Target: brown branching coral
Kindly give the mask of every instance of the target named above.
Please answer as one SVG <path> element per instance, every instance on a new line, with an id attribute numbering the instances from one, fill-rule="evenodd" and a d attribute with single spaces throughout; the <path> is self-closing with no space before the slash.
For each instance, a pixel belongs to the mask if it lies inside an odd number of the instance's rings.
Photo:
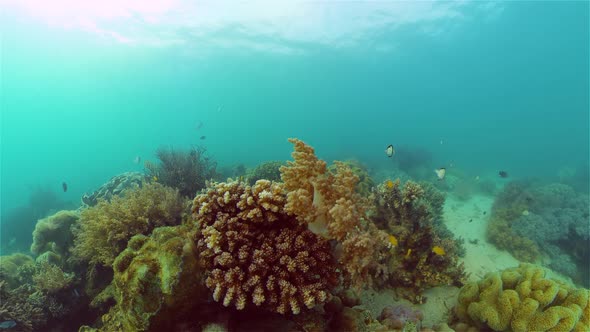
<path id="1" fill-rule="evenodd" d="M 340 162 L 336 162 L 328 169 L 325 162 L 317 158 L 312 147 L 297 139 L 288 140 L 294 144 L 293 161 L 288 161 L 286 166 L 281 167 L 281 176 L 287 191 L 287 202 L 285 206 L 285 210 L 307 226 L 314 233 L 338 241 L 338 249 L 342 254 L 339 260 L 347 283 L 356 287 L 373 282 L 371 278 L 385 270 L 382 264 L 383 259 L 387 254 L 387 235 L 377 229 L 370 229 L 370 223 L 364 222 L 369 206 L 368 201 L 358 193 L 357 188 L 359 178 L 347 164 Z M 376 241 L 369 245 L 371 238 Z"/>
<path id="2" fill-rule="evenodd" d="M 23 285 L 15 289 L 9 289 L 4 281 L 0 279 L 0 321 L 14 320 L 16 324 L 15 330 L 28 332 L 38 329 L 45 323 L 47 319 L 44 314 L 42 307 L 36 305 L 29 300 L 29 298 L 34 292 L 34 288 L 29 285 Z"/>
<path id="3" fill-rule="evenodd" d="M 86 261 L 92 264 L 101 264 L 105 266 L 110 266 L 118 254 L 126 248 L 128 240 L 133 236 L 139 234 L 148 235 L 155 227 L 180 224 L 185 207 L 185 203 L 176 190 L 169 188 L 157 183 L 143 185 L 143 187 L 126 191 L 123 197 L 114 196 L 110 202 L 101 200 L 97 205 L 86 209 L 81 212 L 80 220 L 74 230 L 75 239 L 72 253 L 77 260 Z"/>
<path id="4" fill-rule="evenodd" d="M 394 253 L 389 262 L 389 283 L 393 286 L 401 288 L 400 292 L 411 300 L 420 301 L 418 294 L 427 288 L 443 284 L 461 284 L 465 278 L 463 267 L 458 260 L 459 244 L 451 238 L 445 236 L 439 230 L 445 226 L 437 220 L 439 207 L 445 199 L 441 194 L 434 192 L 432 187 L 424 187 L 414 182 L 408 181 L 401 187 L 400 180 L 387 181 L 379 187 L 374 196 L 375 202 L 372 218 L 379 227 L 387 230 L 396 240 L 397 244 L 391 248 Z"/>
<path id="5" fill-rule="evenodd" d="M 311 308 L 326 301 L 329 297 L 331 289 L 338 283 L 338 276 L 329 243 L 311 232 L 285 210 L 286 198 L 283 185 L 260 179 L 252 187 L 237 181 L 216 184 L 195 198 L 193 204 L 193 211 L 199 230 L 197 234 L 197 245 L 207 272 L 206 286 L 213 291 L 213 298 L 226 306 L 233 305 L 240 310 L 252 303 L 271 311 L 283 314 L 290 312 L 296 314 L 300 313 L 304 308 Z"/>

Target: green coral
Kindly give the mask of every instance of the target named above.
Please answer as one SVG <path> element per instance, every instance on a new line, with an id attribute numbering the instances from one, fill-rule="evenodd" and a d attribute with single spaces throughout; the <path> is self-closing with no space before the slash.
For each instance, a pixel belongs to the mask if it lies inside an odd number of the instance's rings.
<path id="1" fill-rule="evenodd" d="M 281 175 L 279 168 L 286 164 L 281 161 L 269 161 L 263 163 L 259 165 L 255 168 L 247 175 L 248 182 L 251 186 L 257 181 L 263 179 L 276 182 L 281 181 Z"/>
<path id="2" fill-rule="evenodd" d="M 455 314 L 460 321 L 482 329 L 491 329 L 495 331 L 588 331 L 590 327 L 590 315 L 589 290 L 573 287 L 561 282 L 545 278 L 545 271 L 539 267 L 529 264 L 522 264 L 518 267 L 507 269 L 501 272 L 490 273 L 483 280 L 465 285 L 460 291 Z"/>
<path id="3" fill-rule="evenodd" d="M 71 226 L 78 220 L 79 216 L 76 211 L 60 211 L 48 217 L 39 220 L 36 225 L 33 234 L 33 243 L 31 246 L 31 252 L 36 255 L 40 255 L 46 252 L 50 251 L 63 257 L 68 254 L 68 251 L 73 242 L 73 235 L 70 230 Z"/>
<path id="4" fill-rule="evenodd" d="M 170 324 L 175 321 L 170 317 L 178 317 L 189 312 L 194 309 L 194 305 L 199 303 L 199 299 L 204 299 L 207 293 L 203 280 L 199 278 L 197 255 L 191 239 L 192 234 L 187 232 L 186 226 L 161 227 L 154 230 L 151 236 L 137 235 L 130 240 L 128 248 L 121 252 L 113 263 L 114 277 L 111 292 L 114 296 L 117 303 L 102 319 L 104 324 L 100 331 L 115 331 L 170 330 Z"/>
<path id="5" fill-rule="evenodd" d="M 71 286 L 74 281 L 75 277 L 73 273 L 65 273 L 59 266 L 45 262 L 37 264 L 36 270 L 32 277 L 32 279 L 37 288 L 47 294 L 54 294 Z"/>
<path id="6" fill-rule="evenodd" d="M 28 255 L 20 253 L 17 253 L 5 256 L 0 256 L 0 280 L 5 281 L 8 288 L 13 288 L 18 287 L 21 282 L 21 270 L 28 268 L 34 268 L 35 263 L 32 257 Z"/>
<path id="7" fill-rule="evenodd" d="M 180 224 L 184 210 L 187 206 L 176 190 L 164 186 L 158 183 L 150 183 L 134 190 L 126 191 L 123 197 L 114 196 L 110 202 L 100 200 L 97 205 L 83 210 L 74 232 L 75 237 L 72 252 L 76 260 L 87 261 L 92 264 L 100 263 L 105 266 L 110 266 L 118 254 L 126 248 L 128 240 L 135 235 L 141 234 L 149 235 L 155 227 Z"/>

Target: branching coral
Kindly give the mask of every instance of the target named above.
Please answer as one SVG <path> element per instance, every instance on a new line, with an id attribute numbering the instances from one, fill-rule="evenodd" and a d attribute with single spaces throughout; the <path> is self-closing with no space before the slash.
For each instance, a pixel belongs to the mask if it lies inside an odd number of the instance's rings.
<path id="1" fill-rule="evenodd" d="M 59 255 L 64 259 L 69 253 L 69 248 L 73 243 L 73 235 L 70 229 L 73 224 L 78 220 L 79 216 L 76 211 L 60 211 L 53 215 L 38 221 L 33 234 L 33 243 L 31 246 L 31 252 L 36 255 L 40 255 L 48 251 L 52 252 Z"/>
<path id="2" fill-rule="evenodd" d="M 156 156 L 160 161 L 159 165 L 148 162 L 145 163 L 146 170 L 150 178 L 156 177 L 158 182 L 170 187 L 177 188 L 182 196 L 189 197 L 193 197 L 199 190 L 204 188 L 208 180 L 216 177 L 216 163 L 208 156 L 204 147 L 192 148 L 187 151 L 176 150 L 162 147 L 156 151 Z"/>
<path id="3" fill-rule="evenodd" d="M 71 286 L 75 278 L 73 273 L 66 273 L 59 267 L 55 265 L 44 262 L 37 265 L 35 274 L 33 274 L 32 279 L 37 288 L 48 294 L 54 294 Z"/>
<path id="4" fill-rule="evenodd" d="M 359 179 L 345 163 L 337 162 L 328 171 L 325 161 L 320 160 L 315 156 L 314 149 L 297 138 L 288 140 L 294 144 L 293 161 L 288 161 L 286 166 L 281 167 L 281 177 L 284 182 L 287 193 L 287 202 L 285 206 L 285 211 L 294 216 L 314 233 L 328 239 L 332 239 L 337 241 L 343 253 L 339 261 L 345 273 L 346 282 L 358 287 L 362 284 L 370 284 L 374 276 L 381 273 L 384 269 L 381 262 L 387 251 L 387 235 L 376 229 L 369 229 L 370 225 L 364 222 L 369 205 L 367 200 L 358 193 L 357 186 Z M 367 242 L 367 237 L 384 240 L 375 242 L 370 247 Z"/>
<path id="5" fill-rule="evenodd" d="M 180 224 L 185 206 L 185 202 L 181 198 L 177 191 L 157 183 L 144 185 L 140 188 L 126 192 L 123 197 L 114 196 L 110 202 L 102 200 L 95 206 L 86 209 L 81 212 L 80 220 L 74 230 L 75 238 L 72 252 L 75 258 L 82 261 L 87 261 L 91 264 L 99 263 L 109 267 L 113 262 L 115 257 L 127 246 L 127 241 L 133 236 L 139 234 L 148 235 L 154 228 L 167 225 L 176 225 Z"/>
<path id="6" fill-rule="evenodd" d="M 326 301 L 329 297 L 330 291 L 338 282 L 335 263 L 328 242 L 312 233 L 294 217 L 286 214 L 286 199 L 283 185 L 265 180 L 259 180 L 251 187 L 237 181 L 216 184 L 195 198 L 193 204 L 193 213 L 198 226 L 197 245 L 207 272 L 206 286 L 213 291 L 213 298 L 226 306 L 233 305 L 238 309 L 243 309 L 252 304 L 280 314 L 291 312 L 298 315 L 304 308 L 311 308 Z"/>
<path id="7" fill-rule="evenodd" d="M 386 182 L 379 186 L 374 195 L 374 204 L 375 208 L 371 216 L 377 225 L 393 236 L 396 240 L 391 250 L 395 253 L 388 262 L 389 273 L 389 283 L 398 288 L 403 295 L 413 301 L 419 301 L 419 293 L 427 288 L 443 284 L 461 284 L 465 277 L 462 264 L 459 264 L 458 254 L 460 250 L 459 244 L 445 230 L 441 215 L 441 207 L 445 198 L 431 186 L 424 187 L 414 182 L 408 181 L 401 187 L 400 180 Z M 438 253 L 433 249 L 439 248 Z"/>
<path id="8" fill-rule="evenodd" d="M 36 330 L 45 324 L 47 318 L 45 316 L 42 308 L 33 304 L 28 300 L 29 296 L 33 294 L 34 290 L 30 285 L 24 285 L 12 290 L 8 289 L 7 284 L 2 280 L 0 280 L 0 321 L 5 321 L 14 320 L 16 324 L 14 330 L 27 332 Z"/>
<path id="9" fill-rule="evenodd" d="M 545 273 L 541 268 L 528 264 L 522 264 L 518 267 L 507 269 L 501 272 L 488 274 L 484 279 L 476 283 L 470 283 L 464 286 L 459 294 L 458 303 L 455 312 L 458 320 L 481 329 L 491 329 L 495 331 L 588 331 L 590 327 L 590 304 L 589 299 L 590 291 L 586 289 L 577 289 L 557 281 L 545 278 Z"/>

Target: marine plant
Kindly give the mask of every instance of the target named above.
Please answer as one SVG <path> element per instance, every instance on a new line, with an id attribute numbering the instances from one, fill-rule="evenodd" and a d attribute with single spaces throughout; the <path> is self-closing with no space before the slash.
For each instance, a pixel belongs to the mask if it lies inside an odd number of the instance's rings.
<path id="1" fill-rule="evenodd" d="M 127 191 L 121 196 L 114 196 L 110 202 L 102 200 L 95 206 L 82 210 L 79 221 L 73 229 L 74 235 L 74 245 L 72 249 L 72 253 L 75 260 L 87 262 L 91 264 L 101 264 L 105 266 L 110 266 L 118 254 L 125 249 L 130 238 L 137 234 L 149 235 L 155 227 L 180 224 L 185 209 L 186 203 L 180 196 L 177 190 L 162 185 L 158 183 L 149 183 L 133 190 Z"/>
<path id="2" fill-rule="evenodd" d="M 461 290 L 458 296 L 458 303 L 455 309 L 456 321 L 472 326 L 480 330 L 507 331 L 521 332 L 530 331 L 590 331 L 590 290 L 571 286 L 559 281 L 546 278 L 544 269 L 530 264 L 522 264 L 517 267 L 507 269 L 500 272 L 489 273 L 480 281 L 466 284 Z"/>
<path id="3" fill-rule="evenodd" d="M 156 151 L 156 155 L 159 160 L 158 165 L 147 161 L 145 164 L 147 175 L 152 179 L 162 184 L 178 189 L 181 195 L 185 197 L 192 197 L 201 189 L 205 188 L 206 182 L 216 177 L 216 163 L 212 158 L 208 156 L 204 147 L 191 147 L 188 151 L 177 150 L 170 148 L 161 147 Z"/>

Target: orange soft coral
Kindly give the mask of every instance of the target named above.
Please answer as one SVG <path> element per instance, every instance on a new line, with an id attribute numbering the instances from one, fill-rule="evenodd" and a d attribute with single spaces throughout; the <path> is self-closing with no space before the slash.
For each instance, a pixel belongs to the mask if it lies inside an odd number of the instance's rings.
<path id="1" fill-rule="evenodd" d="M 281 177 L 284 182 L 287 192 L 287 202 L 285 206 L 285 210 L 307 226 L 310 231 L 325 238 L 338 241 L 337 250 L 339 254 L 339 261 L 347 283 L 356 286 L 371 283 L 373 277 L 383 274 L 386 269 L 383 264 L 388 251 L 387 246 L 387 234 L 377 229 L 364 219 L 370 204 L 356 191 L 359 178 L 347 164 L 336 161 L 329 171 L 324 161 L 318 159 L 314 153 L 314 149 L 300 140 L 292 138 L 288 140 L 294 144 L 293 161 L 289 161 L 286 166 L 281 167 Z"/>
<path id="2" fill-rule="evenodd" d="M 282 314 L 289 312 L 298 314 L 305 308 L 311 308 L 326 301 L 329 297 L 330 291 L 339 282 L 336 267 L 328 242 L 315 235 L 292 216 L 288 215 L 285 209 L 286 198 L 282 184 L 259 179 L 252 187 L 237 181 L 216 184 L 195 198 L 193 204 L 193 213 L 198 226 L 197 244 L 207 275 L 206 284 L 213 292 L 214 299 L 226 306 L 233 305 L 240 310 L 251 304 Z"/>

